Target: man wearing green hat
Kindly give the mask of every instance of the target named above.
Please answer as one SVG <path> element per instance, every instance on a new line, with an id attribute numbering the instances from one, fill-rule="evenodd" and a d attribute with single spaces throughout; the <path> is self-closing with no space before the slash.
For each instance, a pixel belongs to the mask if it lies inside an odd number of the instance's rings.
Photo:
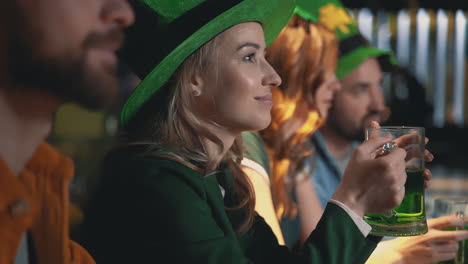
<path id="1" fill-rule="evenodd" d="M 73 162 L 44 141 L 50 133 L 56 111 L 63 103 L 72 102 L 94 110 L 111 101 L 118 91 L 116 50 L 122 45 L 123 35 L 121 30 L 133 22 L 133 13 L 126 0 L 30 0 L 12 1 L 0 1 L 0 264 L 87 264 L 95 263 L 91 256 L 79 245 L 69 239 L 69 207 L 68 186 L 73 174 Z"/>
<path id="2" fill-rule="evenodd" d="M 315 191 L 320 201 L 322 207 L 324 207 L 342 180 L 342 176 L 354 149 L 362 142 L 365 128 L 373 121 L 381 122 L 385 108 L 383 92 L 381 86 L 383 79 L 384 71 L 389 71 L 396 62 L 390 51 L 382 50 L 371 47 L 367 41 L 358 31 L 355 23 L 342 7 L 338 1 L 326 1 L 320 9 L 320 22 L 336 32 L 340 41 L 340 55 L 336 72 L 343 88 L 335 96 L 333 104 L 324 126 L 314 134 L 311 140 L 316 150 L 312 156 L 315 167 L 311 174 Z M 456 231 L 438 231 L 442 229 L 461 224 L 459 220 L 448 216 L 428 221 L 429 230 L 427 234 L 412 238 L 400 238 L 389 241 L 381 242 L 375 251 L 366 263 L 401 263 L 414 264 L 431 263 L 451 259 L 456 252 L 455 241 L 466 239 L 467 233 L 456 233 Z"/>
<path id="3" fill-rule="evenodd" d="M 312 140 L 317 150 L 314 157 L 316 167 L 312 177 L 316 186 L 316 190 L 321 202 L 322 206 L 329 200 L 340 182 L 353 150 L 362 142 L 365 128 L 369 126 L 371 121 L 380 122 L 385 107 L 381 84 L 383 80 L 383 70 L 390 70 L 395 61 L 391 51 L 382 50 L 371 47 L 365 38 L 359 33 L 356 23 L 349 15 L 340 2 L 336 0 L 319 0 L 317 6 L 315 1 L 306 2 L 316 7 L 311 9 L 316 10 L 321 24 L 336 32 L 339 40 L 339 58 L 336 71 L 337 78 L 341 81 L 342 89 L 335 95 L 333 106 L 330 110 L 325 125 L 313 135 Z M 325 144 L 329 139 L 333 143 L 327 148 Z M 330 157 L 329 151 L 334 154 Z"/>

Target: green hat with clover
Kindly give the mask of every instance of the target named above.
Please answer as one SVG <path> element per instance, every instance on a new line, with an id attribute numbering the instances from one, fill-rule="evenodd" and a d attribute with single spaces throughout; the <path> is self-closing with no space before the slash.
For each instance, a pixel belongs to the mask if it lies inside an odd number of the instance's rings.
<path id="1" fill-rule="evenodd" d="M 203 45 L 230 27 L 245 22 L 259 22 L 263 28 L 266 43 L 270 44 L 276 37 L 291 18 L 295 4 L 295 0 L 135 0 L 129 1 L 135 13 L 135 23 L 126 30 L 126 43 L 119 56 L 142 81 L 127 100 L 121 112 L 121 123 L 126 126 L 150 100 L 164 91 L 167 83 L 182 63 Z"/>
<path id="2" fill-rule="evenodd" d="M 342 79 L 358 67 L 368 58 L 377 58 L 383 70 L 386 71 L 390 70 L 392 65 L 396 65 L 396 60 L 391 51 L 374 48 L 368 42 L 360 33 L 356 23 L 346 10 L 340 1 L 336 0 L 297 0 L 296 3 L 295 13 L 305 19 L 315 23 L 319 23 L 331 30 L 336 32 L 339 42 L 339 47 L 340 55 L 336 71 L 337 79 Z"/>

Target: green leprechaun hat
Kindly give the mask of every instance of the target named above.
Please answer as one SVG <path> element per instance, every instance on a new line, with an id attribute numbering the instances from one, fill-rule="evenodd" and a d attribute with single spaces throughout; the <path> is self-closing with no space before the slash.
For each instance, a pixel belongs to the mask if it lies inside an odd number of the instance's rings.
<path id="1" fill-rule="evenodd" d="M 199 48 L 225 30 L 239 23 L 254 21 L 262 24 L 267 45 L 273 41 L 292 16 L 295 5 L 295 0 L 134 0 L 130 2 L 134 10 L 136 19 L 135 24 L 126 30 L 126 41 L 124 49 L 120 53 L 121 58 L 142 81 L 127 100 L 121 112 L 121 121 L 123 125 L 127 124 L 150 98 L 163 88 L 182 63 Z"/>
<path id="2" fill-rule="evenodd" d="M 367 41 L 360 33 L 356 23 L 345 9 L 340 1 L 336 0 L 297 0 L 295 13 L 303 18 L 315 23 L 319 23 L 331 30 L 335 31 L 340 42 L 339 45 L 340 55 L 336 71 L 337 78 L 341 79 L 353 71 L 367 59 L 373 57 L 378 59 L 383 70 L 386 71 L 390 70 L 392 65 L 396 65 L 396 60 L 391 51 L 374 48 Z"/>

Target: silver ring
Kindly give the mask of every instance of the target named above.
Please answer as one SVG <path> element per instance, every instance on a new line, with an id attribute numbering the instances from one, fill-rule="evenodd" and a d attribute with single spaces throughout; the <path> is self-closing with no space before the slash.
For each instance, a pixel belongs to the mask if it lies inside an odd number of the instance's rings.
<path id="1" fill-rule="evenodd" d="M 392 141 L 391 142 L 385 143 L 382 147 L 380 153 L 381 154 L 385 154 L 393 150 L 394 149 L 398 148 L 398 146 L 396 142 Z"/>

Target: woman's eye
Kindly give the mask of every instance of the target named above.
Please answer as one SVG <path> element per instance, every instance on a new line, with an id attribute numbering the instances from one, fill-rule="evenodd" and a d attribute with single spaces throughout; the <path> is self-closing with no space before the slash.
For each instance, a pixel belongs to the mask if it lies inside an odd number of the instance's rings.
<path id="1" fill-rule="evenodd" d="M 251 54 L 250 54 L 246 56 L 243 57 L 243 61 L 248 62 L 254 62 L 255 54 L 253 53 Z"/>

